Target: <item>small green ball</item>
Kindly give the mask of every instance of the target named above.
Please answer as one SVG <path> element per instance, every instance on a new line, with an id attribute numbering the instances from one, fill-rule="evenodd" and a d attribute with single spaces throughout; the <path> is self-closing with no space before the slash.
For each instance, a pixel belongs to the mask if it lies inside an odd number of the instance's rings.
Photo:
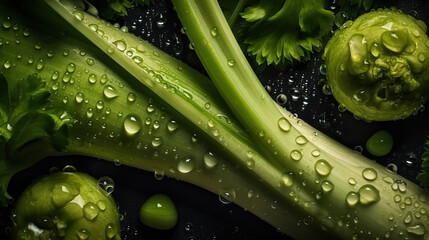
<path id="1" fill-rule="evenodd" d="M 393 146 L 393 137 L 388 131 L 382 130 L 375 133 L 367 140 L 366 144 L 366 148 L 369 153 L 375 156 L 384 156 L 388 154 L 391 150 Z"/>
<path id="2" fill-rule="evenodd" d="M 155 229 L 164 230 L 168 230 L 172 228 L 176 225 L 178 218 L 177 211 L 175 205 L 171 199 L 171 198 L 164 194 L 155 194 L 149 198 L 146 202 L 144 202 L 140 209 L 139 216 L 142 223 L 147 226 Z"/>

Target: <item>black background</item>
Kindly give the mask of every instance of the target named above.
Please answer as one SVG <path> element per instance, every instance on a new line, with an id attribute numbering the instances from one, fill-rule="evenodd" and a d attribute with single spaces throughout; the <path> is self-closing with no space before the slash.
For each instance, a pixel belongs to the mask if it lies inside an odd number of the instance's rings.
<path id="1" fill-rule="evenodd" d="M 120 212 L 124 217 L 122 221 L 122 238 L 130 240 L 181 239 L 185 240 L 202 239 L 289 239 L 285 235 L 256 217 L 233 204 L 222 204 L 217 196 L 205 190 L 183 182 L 167 178 L 156 180 L 154 174 L 125 166 L 117 166 L 110 162 L 77 156 L 57 158 L 49 158 L 18 174 L 13 178 L 9 186 L 9 192 L 16 198 L 24 188 L 39 176 L 49 173 L 49 169 L 54 166 L 61 168 L 68 164 L 74 165 L 80 171 L 86 172 L 97 178 L 103 176 L 109 176 L 115 180 L 115 190 L 113 194 L 118 204 Z M 362 154 L 386 166 L 392 163 L 398 167 L 398 173 L 413 181 L 420 170 L 421 158 L 424 142 L 429 134 L 429 111 L 425 110 L 405 120 L 379 123 L 375 122 L 370 123 L 356 119 L 348 112 L 339 112 L 337 103 L 332 96 L 323 94 L 320 80 L 325 78 L 319 69 L 323 62 L 319 54 L 314 54 L 311 60 L 283 71 L 268 68 L 259 74 L 262 83 L 275 100 L 279 94 L 285 94 L 288 100 L 283 106 L 321 131 L 351 148 L 364 146 L 366 141 L 375 131 L 384 129 L 392 133 L 394 140 L 394 150 L 385 157 L 376 158 L 370 155 L 364 150 Z M 147 40 L 168 53 L 179 58 L 199 70 L 203 70 L 194 52 L 188 48 L 189 42 L 185 35 L 181 33 L 181 27 L 170 1 L 161 1 L 157 5 L 149 7 L 135 7 L 130 10 L 128 17 L 120 23 L 127 26 L 131 32 Z M 156 193 L 165 193 L 172 198 L 178 209 L 179 221 L 174 229 L 167 231 L 154 230 L 140 224 L 138 217 L 139 208 L 146 199 Z M 417 18 L 429 25 L 429 1 L 421 0 L 392 1 L 406 13 L 417 14 Z M 0 239 L 6 239 L 9 224 L 10 208 L 0 208 Z M 329 7 L 336 13 L 336 5 L 333 1 Z"/>

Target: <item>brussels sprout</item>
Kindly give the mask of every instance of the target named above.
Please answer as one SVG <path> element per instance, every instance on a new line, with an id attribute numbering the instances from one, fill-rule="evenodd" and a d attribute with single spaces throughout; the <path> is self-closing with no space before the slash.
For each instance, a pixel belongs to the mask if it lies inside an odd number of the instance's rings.
<path id="1" fill-rule="evenodd" d="M 120 239 L 120 229 L 119 214 L 115 202 L 111 196 L 98 185 L 97 180 L 86 174 L 75 172 L 57 172 L 44 177 L 27 187 L 19 198 L 12 214 L 13 228 L 13 235 L 14 239 L 79 239 L 83 240 L 90 239 Z"/>
<path id="2" fill-rule="evenodd" d="M 427 29 L 425 23 L 401 12 L 393 9 L 380 9 L 360 16 L 354 22 L 348 21 L 337 31 L 328 43 L 325 49 L 324 55 L 326 62 L 328 83 L 336 100 L 348 110 L 357 116 L 368 120 L 383 121 L 402 119 L 418 112 L 429 98 L 429 40 L 426 33 Z"/>

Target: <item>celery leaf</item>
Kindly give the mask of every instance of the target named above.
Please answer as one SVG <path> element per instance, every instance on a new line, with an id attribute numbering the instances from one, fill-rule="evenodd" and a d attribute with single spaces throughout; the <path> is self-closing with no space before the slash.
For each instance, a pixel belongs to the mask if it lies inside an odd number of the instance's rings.
<path id="1" fill-rule="evenodd" d="M 31 75 L 26 78 L 21 80 L 11 91 L 8 87 L 8 84 L 4 76 L 0 74 L 0 180 L 0 206 L 6 206 L 11 197 L 7 192 L 7 187 L 11 177 L 17 172 L 34 164 L 40 159 L 33 155 L 37 149 L 39 157 L 44 155 L 39 152 L 49 149 L 64 150 L 68 143 L 68 128 L 75 122 L 67 112 L 60 112 L 50 107 L 49 103 L 50 91 L 45 87 L 46 83 L 36 74 Z M 36 144 L 41 144 L 47 148 L 32 148 L 31 145 L 38 141 L 41 140 Z M 45 137 L 50 141 L 41 141 Z M 49 146 L 43 145 L 46 142 Z"/>
<path id="2" fill-rule="evenodd" d="M 324 0 L 290 0 L 282 2 L 271 0 L 265 0 L 257 3 L 246 8 L 242 14 L 242 18 L 246 20 L 247 24 L 243 24 L 244 28 L 240 31 L 244 36 L 248 54 L 256 58 L 256 62 L 260 65 L 274 65 L 281 68 L 287 65 L 290 65 L 297 61 L 308 60 L 313 52 L 320 49 L 322 45 L 321 38 L 331 30 L 334 17 L 332 12 L 324 9 Z"/>

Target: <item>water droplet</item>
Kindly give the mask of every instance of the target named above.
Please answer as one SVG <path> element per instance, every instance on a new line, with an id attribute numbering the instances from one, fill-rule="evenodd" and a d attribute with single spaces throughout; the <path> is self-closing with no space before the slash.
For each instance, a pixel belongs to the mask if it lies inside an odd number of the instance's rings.
<path id="1" fill-rule="evenodd" d="M 299 135 L 301 136 L 296 137 L 295 142 L 300 145 L 304 145 L 305 144 L 308 142 L 307 138 L 303 137 L 305 136 Z"/>
<path id="2" fill-rule="evenodd" d="M 334 185 L 331 181 L 327 180 L 325 180 L 321 182 L 321 187 L 322 189 L 325 193 L 330 192 L 334 189 Z"/>
<path id="3" fill-rule="evenodd" d="M 108 99 L 112 99 L 118 97 L 118 92 L 114 87 L 110 85 L 106 85 L 103 90 L 103 92 L 104 96 Z"/>
<path id="4" fill-rule="evenodd" d="M 179 128 L 179 124 L 174 120 L 170 120 L 167 124 L 167 128 L 169 132 L 173 132 Z"/>
<path id="5" fill-rule="evenodd" d="M 397 165 L 393 163 L 391 163 L 386 166 L 386 170 L 389 172 L 396 173 L 398 169 Z"/>
<path id="6" fill-rule="evenodd" d="M 104 176 L 98 179 L 98 185 L 105 191 L 109 194 L 113 193 L 114 189 L 114 180 L 107 176 Z"/>
<path id="7" fill-rule="evenodd" d="M 283 174 L 282 174 L 280 182 L 280 186 L 282 185 L 287 187 L 291 187 L 293 185 L 294 181 L 294 176 L 293 172 L 288 172 Z"/>
<path id="8" fill-rule="evenodd" d="M 412 153 L 407 153 L 405 157 L 406 157 L 405 160 L 405 164 L 410 167 L 414 165 L 417 161 L 417 157 L 416 154 Z"/>
<path id="9" fill-rule="evenodd" d="M 420 223 L 417 224 L 412 226 L 411 226 L 407 228 L 407 232 L 418 236 L 422 236 L 425 235 L 427 230 L 426 229 L 424 225 Z"/>
<path id="10" fill-rule="evenodd" d="M 282 106 L 284 106 L 287 102 L 287 96 L 284 94 L 279 94 L 278 96 L 277 94 L 276 101 L 276 102 Z"/>
<path id="11" fill-rule="evenodd" d="M 124 119 L 123 125 L 125 132 L 128 136 L 133 136 L 139 132 L 142 128 L 142 122 L 139 116 L 134 114 L 128 114 Z"/>
<path id="12" fill-rule="evenodd" d="M 301 160 L 302 156 L 302 155 L 301 151 L 297 150 L 292 150 L 294 151 L 291 151 L 290 155 L 293 160 L 297 161 Z"/>
<path id="13" fill-rule="evenodd" d="M 214 27 L 210 30 L 210 34 L 214 37 L 216 37 L 218 35 L 218 31 L 216 27 Z"/>
<path id="14" fill-rule="evenodd" d="M 346 203 L 351 207 L 355 206 L 359 201 L 359 193 L 355 192 L 349 192 L 346 197 Z"/>
<path id="15" fill-rule="evenodd" d="M 95 61 L 91 58 L 88 58 L 86 61 L 89 66 L 90 66 L 94 65 Z"/>
<path id="16" fill-rule="evenodd" d="M 350 178 L 349 177 L 348 182 L 350 185 L 355 185 L 357 183 L 355 179 L 354 178 Z"/>
<path id="17" fill-rule="evenodd" d="M 65 72 L 63 75 L 62 80 L 65 84 L 66 83 L 70 82 L 71 76 L 72 75 L 68 72 Z"/>
<path id="18" fill-rule="evenodd" d="M 106 209 L 106 205 L 104 201 L 103 200 L 99 200 L 97 203 L 97 207 L 102 211 L 104 211 Z"/>
<path id="19" fill-rule="evenodd" d="M 77 231 L 76 234 L 79 240 L 84 240 L 88 239 L 90 235 L 88 231 L 85 229 L 81 229 Z"/>
<path id="20" fill-rule="evenodd" d="M 316 149 L 312 151 L 311 154 L 313 157 L 319 157 L 320 155 L 320 151 Z"/>
<path id="21" fill-rule="evenodd" d="M 136 100 L 136 94 L 131 92 L 127 95 L 127 98 L 128 102 L 132 103 L 133 102 Z"/>
<path id="22" fill-rule="evenodd" d="M 84 99 L 84 94 L 79 92 L 79 93 L 76 94 L 75 99 L 76 103 L 82 103 Z"/>
<path id="23" fill-rule="evenodd" d="M 203 159 L 206 167 L 208 168 L 212 168 L 216 166 L 218 162 L 218 158 L 211 152 L 209 152 L 205 154 L 204 155 Z"/>
<path id="24" fill-rule="evenodd" d="M 84 14 L 80 11 L 74 11 L 73 13 L 76 19 L 79 19 L 77 20 L 82 21 L 84 18 Z"/>
<path id="25" fill-rule="evenodd" d="M 360 196 L 359 198 L 359 202 L 364 205 L 366 205 L 377 202 L 381 199 L 380 198 L 379 191 L 373 186 L 368 184 L 363 186 L 358 190 Z"/>
<path id="26" fill-rule="evenodd" d="M 12 26 L 12 22 L 9 16 L 8 18 L 7 16 L 6 20 L 4 20 L 2 24 L 3 28 L 8 29 Z"/>
<path id="27" fill-rule="evenodd" d="M 57 207 L 60 208 L 64 206 L 73 199 L 79 194 L 79 189 L 67 183 L 59 183 L 54 185 L 51 195 L 53 204 Z"/>
<path id="28" fill-rule="evenodd" d="M 190 157 L 185 157 L 180 160 L 177 166 L 178 171 L 182 173 L 187 173 L 191 172 L 194 168 L 195 167 L 194 160 Z"/>
<path id="29" fill-rule="evenodd" d="M 362 171 L 362 175 L 366 180 L 371 181 L 375 180 L 377 177 L 377 173 L 375 169 L 371 168 L 366 168 Z"/>
<path id="30" fill-rule="evenodd" d="M 155 111 L 155 106 L 151 104 L 149 104 L 146 109 L 148 113 L 151 113 Z"/>
<path id="31" fill-rule="evenodd" d="M 43 59 L 39 59 L 36 65 L 36 70 L 40 70 L 39 71 L 43 69 L 44 67 L 44 63 Z"/>
<path id="32" fill-rule="evenodd" d="M 89 202 L 85 204 L 83 208 L 83 212 L 84 218 L 85 218 L 91 221 L 95 219 L 98 216 L 99 212 L 98 206 L 94 203 L 93 202 Z"/>
<path id="33" fill-rule="evenodd" d="M 92 108 L 88 108 L 86 112 L 86 116 L 89 118 L 92 118 L 94 112 Z"/>
<path id="34" fill-rule="evenodd" d="M 348 16 L 345 11 L 342 11 L 338 12 L 335 16 L 335 25 L 338 27 L 340 27 L 344 25 L 344 23 L 348 20 Z"/>
<path id="35" fill-rule="evenodd" d="M 3 66 L 5 69 L 9 69 L 11 66 L 11 64 L 9 60 L 6 60 L 3 65 Z"/>
<path id="36" fill-rule="evenodd" d="M 319 68 L 319 72 L 323 75 L 326 75 L 326 64 L 322 64 Z"/>
<path id="37" fill-rule="evenodd" d="M 113 46 L 108 46 L 107 49 L 107 53 L 112 54 L 114 53 L 115 49 Z"/>
<path id="38" fill-rule="evenodd" d="M 318 174 L 322 176 L 326 176 L 329 175 L 332 169 L 332 167 L 326 160 L 322 159 L 321 159 L 317 161 L 314 166 L 315 170 Z"/>
<path id="39" fill-rule="evenodd" d="M 96 106 L 97 110 L 102 110 L 104 107 L 104 102 L 100 100 L 98 102 L 97 100 Z"/>
<path id="40" fill-rule="evenodd" d="M 127 47 L 126 43 L 122 40 L 118 40 L 114 42 L 113 43 L 119 51 L 123 52 L 125 51 Z"/>
<path id="41" fill-rule="evenodd" d="M 163 140 L 162 137 L 154 137 L 151 142 L 151 143 L 154 148 L 158 147 L 162 144 Z"/>
<path id="42" fill-rule="evenodd" d="M 285 132 L 286 132 L 290 131 L 291 125 L 291 123 L 285 118 L 283 117 L 278 120 L 278 125 L 281 130 Z"/>
<path id="43" fill-rule="evenodd" d="M 419 53 L 417 57 L 420 62 L 424 62 L 426 58 L 424 54 L 423 53 Z"/>
<path id="44" fill-rule="evenodd" d="M 219 200 L 224 204 L 229 204 L 233 202 L 236 198 L 236 193 L 234 189 L 229 189 L 231 190 L 226 190 L 222 191 L 219 195 Z"/>
<path id="45" fill-rule="evenodd" d="M 106 226 L 105 231 L 107 239 L 113 239 L 117 234 L 118 230 L 114 224 L 112 223 L 111 223 Z"/>
<path id="46" fill-rule="evenodd" d="M 253 158 L 250 158 L 246 160 L 246 164 L 247 168 L 252 169 L 254 169 L 255 165 L 255 160 L 254 162 Z"/>
<path id="47" fill-rule="evenodd" d="M 235 60 L 231 60 L 233 59 L 227 61 L 228 66 L 233 67 L 235 64 Z"/>
<path id="48" fill-rule="evenodd" d="M 89 83 L 93 84 L 96 83 L 97 79 L 96 75 L 94 74 L 90 74 L 88 78 Z"/>

